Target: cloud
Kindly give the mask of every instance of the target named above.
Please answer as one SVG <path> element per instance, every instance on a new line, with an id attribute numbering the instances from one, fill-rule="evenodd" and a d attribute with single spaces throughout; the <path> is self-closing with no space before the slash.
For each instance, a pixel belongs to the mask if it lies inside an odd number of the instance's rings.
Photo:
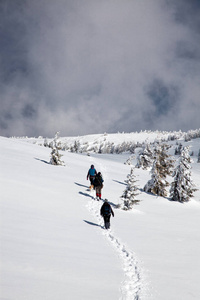
<path id="1" fill-rule="evenodd" d="M 197 12 L 200 8 L 197 1 L 183 1 L 181 7 L 170 0 L 140 1 L 89 0 L 85 1 L 73 0 L 44 1 L 19 0 L 14 3 L 10 0 L 2 0 L 0 17 L 1 21 L 0 32 L 4 42 L 0 47 L 0 97 L 1 101 L 0 124 L 0 135 L 52 136 L 58 130 L 64 135 L 77 135 L 101 132 L 131 131 L 148 129 L 175 130 L 187 130 L 199 127 L 199 119 L 197 115 L 200 107 L 199 95 L 200 90 L 199 81 L 200 70 L 199 21 Z"/>

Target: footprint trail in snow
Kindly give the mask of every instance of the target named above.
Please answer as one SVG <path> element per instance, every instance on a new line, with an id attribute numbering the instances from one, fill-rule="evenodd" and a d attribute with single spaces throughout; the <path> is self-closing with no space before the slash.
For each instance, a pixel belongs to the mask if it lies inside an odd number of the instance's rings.
<path id="1" fill-rule="evenodd" d="M 121 259 L 122 260 L 125 280 L 122 282 L 121 289 L 121 295 L 120 300 L 140 300 L 145 298 L 143 293 L 144 285 L 142 279 L 142 273 L 135 255 L 131 251 L 127 250 L 124 244 L 120 242 L 120 240 L 113 234 L 112 230 L 102 230 L 102 234 L 107 238 L 117 252 Z M 103 220 L 100 215 L 100 208 L 103 202 L 99 202 L 93 199 L 88 202 L 87 207 L 91 213 L 97 220 L 99 225 L 103 228 L 104 224 Z"/>

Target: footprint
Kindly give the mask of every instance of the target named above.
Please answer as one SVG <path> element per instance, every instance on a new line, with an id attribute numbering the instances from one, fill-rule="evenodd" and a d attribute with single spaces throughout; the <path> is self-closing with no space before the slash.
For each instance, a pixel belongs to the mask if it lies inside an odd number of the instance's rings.
<path id="1" fill-rule="evenodd" d="M 147 283 L 145 286 L 144 283 L 142 272 L 135 254 L 128 250 L 126 246 L 118 239 L 120 238 L 115 237 L 111 229 L 109 230 L 102 230 L 102 234 L 109 240 L 112 246 L 117 252 L 123 264 L 124 277 L 124 281 L 122 283 L 120 288 L 121 292 L 120 300 L 137 300 L 144 299 L 143 297 L 144 293 L 143 288 L 144 285 L 146 289 Z M 93 200 L 89 200 L 87 207 L 91 213 L 97 220 L 98 224 L 103 228 L 103 222 L 99 212 L 100 212 L 101 203 Z"/>

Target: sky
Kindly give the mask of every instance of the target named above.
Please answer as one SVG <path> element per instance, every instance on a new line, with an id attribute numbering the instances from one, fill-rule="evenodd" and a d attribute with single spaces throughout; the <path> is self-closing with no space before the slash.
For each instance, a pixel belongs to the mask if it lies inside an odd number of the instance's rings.
<path id="1" fill-rule="evenodd" d="M 123 0 L 88 0 L 84 1 L 78 0 L 0 0 L 0 136 L 42 136 L 53 137 L 58 130 L 61 136 L 68 136 L 98 133 L 132 132 L 143 130 L 181 130 L 185 131 L 199 128 L 200 90 L 200 0 L 184 0 L 180 1 L 166 0 Z"/>

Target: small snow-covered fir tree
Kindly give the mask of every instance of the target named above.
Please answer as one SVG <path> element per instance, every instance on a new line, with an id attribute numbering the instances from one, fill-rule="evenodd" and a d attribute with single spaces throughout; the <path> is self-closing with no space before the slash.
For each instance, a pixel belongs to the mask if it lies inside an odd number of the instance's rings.
<path id="1" fill-rule="evenodd" d="M 48 141 L 46 137 L 44 140 L 44 147 L 49 147 Z"/>
<path id="2" fill-rule="evenodd" d="M 138 168 L 143 167 L 141 168 L 146 169 L 149 168 L 152 164 L 153 154 L 151 149 L 150 148 L 149 144 L 147 143 L 139 153 L 137 158 L 137 162 L 136 167 Z"/>
<path id="3" fill-rule="evenodd" d="M 174 177 L 174 181 L 171 183 L 170 194 L 170 198 L 175 201 L 184 202 L 185 202 L 189 201 L 192 196 L 193 198 L 193 192 L 196 191 L 196 190 L 193 183 L 191 179 L 191 173 L 190 171 L 191 167 L 190 162 L 191 164 L 191 159 L 189 153 L 189 147 L 184 147 L 182 150 L 177 167 L 175 169 L 172 175 Z"/>
<path id="4" fill-rule="evenodd" d="M 177 143 L 178 145 L 175 149 L 175 155 L 180 155 L 181 153 L 182 147 L 183 147 L 181 143 Z"/>
<path id="5" fill-rule="evenodd" d="M 135 199 L 135 197 L 139 194 L 138 191 L 138 187 L 136 184 L 136 182 L 139 180 L 136 180 L 136 176 L 134 174 L 134 169 L 132 166 L 130 174 L 127 175 L 127 180 L 125 180 L 126 184 L 127 184 L 126 188 L 123 193 L 121 197 L 123 201 L 123 203 L 121 206 L 121 208 L 125 210 L 129 210 L 133 208 L 133 205 L 138 203 L 140 201 Z"/>
<path id="6" fill-rule="evenodd" d="M 151 178 L 147 183 L 144 188 L 144 191 L 152 193 L 156 195 L 165 197 L 167 196 L 167 192 L 166 188 L 169 184 L 167 180 L 167 175 L 171 175 L 172 171 L 172 167 L 174 166 L 174 162 L 170 155 L 167 152 L 170 146 L 166 145 L 168 144 L 163 144 L 159 145 L 159 143 L 154 149 L 154 160 L 153 165 L 151 171 Z"/>
<path id="7" fill-rule="evenodd" d="M 132 165 L 132 161 L 134 157 L 134 155 L 131 155 L 126 161 L 124 164 L 127 165 Z"/>
<path id="8" fill-rule="evenodd" d="M 200 150 L 199 150 L 197 162 L 200 163 Z"/>
<path id="9" fill-rule="evenodd" d="M 52 152 L 51 150 L 50 164 L 55 165 L 60 165 L 64 166 L 64 163 L 61 159 L 62 155 L 59 153 L 58 149 L 60 149 L 60 142 L 58 140 L 59 136 L 59 132 L 58 131 L 55 135 L 54 139 L 51 144 Z"/>
<path id="10" fill-rule="evenodd" d="M 76 153 L 80 152 L 80 142 L 75 140 L 73 145 L 72 145 L 70 149 L 72 153 L 73 152 L 77 152 Z"/>

